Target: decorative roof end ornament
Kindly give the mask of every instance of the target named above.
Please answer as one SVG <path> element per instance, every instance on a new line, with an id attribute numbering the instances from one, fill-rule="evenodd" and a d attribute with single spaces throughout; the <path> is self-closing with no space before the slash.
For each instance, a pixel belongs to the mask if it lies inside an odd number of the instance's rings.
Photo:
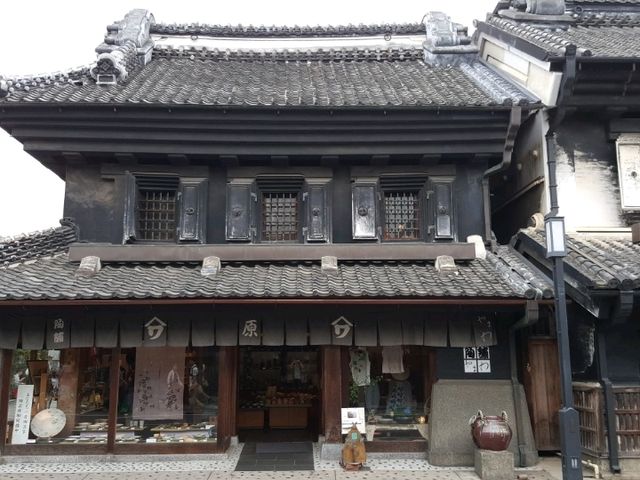
<path id="1" fill-rule="evenodd" d="M 487 253 L 484 243 L 483 238 L 479 235 L 471 235 L 467 237 L 467 243 L 473 243 L 475 247 L 475 255 L 477 259 L 486 259 Z"/>
<path id="2" fill-rule="evenodd" d="M 96 49 L 98 56 L 96 63 L 90 69 L 92 76 L 99 85 L 111 85 L 123 83 L 131 72 L 141 66 L 145 65 L 151 61 L 154 43 L 150 34 L 150 25 L 156 21 L 149 10 L 136 9 L 129 12 L 124 19 L 107 27 L 107 32 L 104 43 L 100 44 Z"/>
<path id="3" fill-rule="evenodd" d="M 338 260 L 336 256 L 321 256 L 321 271 L 328 274 L 331 273 L 338 273 Z"/>
<path id="4" fill-rule="evenodd" d="M 529 22 L 535 24 L 545 25 L 549 23 L 561 23 L 556 28 L 566 28 L 567 25 L 574 22 L 574 18 L 566 13 L 566 5 L 565 0 L 511 0 L 509 9 L 498 10 L 498 14 L 502 17 L 508 18 L 519 21 Z"/>
<path id="5" fill-rule="evenodd" d="M 0 98 L 3 98 L 8 96 L 10 92 L 9 86 L 8 82 L 2 79 L 0 79 Z"/>
<path id="6" fill-rule="evenodd" d="M 466 27 L 462 25 L 451 21 L 450 17 L 444 13 L 432 11 L 425 15 L 425 23 L 426 39 L 423 45 L 424 47 L 425 62 L 431 65 L 437 65 L 444 66 L 470 62 L 474 59 L 478 51 L 477 47 L 471 44 L 471 37 L 468 36 L 468 31 Z"/>
<path id="7" fill-rule="evenodd" d="M 453 257 L 446 255 L 441 255 L 436 258 L 435 264 L 435 268 L 438 273 L 454 274 L 458 275 L 458 268 Z"/>
<path id="8" fill-rule="evenodd" d="M 78 269 L 75 274 L 78 277 L 92 277 L 96 275 L 101 269 L 101 262 L 100 257 L 96 256 L 87 256 L 82 258 Z"/>
<path id="9" fill-rule="evenodd" d="M 201 271 L 201 275 L 204 277 L 213 277 L 221 271 L 221 259 L 216 256 L 208 256 L 203 259 Z"/>
<path id="10" fill-rule="evenodd" d="M 541 15 L 564 15 L 566 9 L 565 0 L 526 0 L 526 13 Z M 516 3 L 521 4 L 523 0 L 516 0 Z"/>

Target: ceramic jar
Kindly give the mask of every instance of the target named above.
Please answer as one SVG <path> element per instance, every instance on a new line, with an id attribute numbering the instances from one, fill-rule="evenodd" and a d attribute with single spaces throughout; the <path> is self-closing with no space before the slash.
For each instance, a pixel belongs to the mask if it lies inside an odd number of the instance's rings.
<path id="1" fill-rule="evenodd" d="M 478 448 L 487 450 L 498 451 L 502 451 L 507 449 L 512 437 L 512 430 L 508 424 L 508 420 L 506 412 L 502 412 L 501 416 L 485 416 L 482 411 L 478 411 L 478 413 L 470 419 L 471 432 L 474 442 Z"/>

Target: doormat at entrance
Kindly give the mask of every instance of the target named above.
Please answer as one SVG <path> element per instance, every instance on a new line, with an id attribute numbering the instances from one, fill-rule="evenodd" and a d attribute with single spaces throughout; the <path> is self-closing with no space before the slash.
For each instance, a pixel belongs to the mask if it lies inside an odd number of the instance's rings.
<path id="1" fill-rule="evenodd" d="M 312 453 L 313 449 L 311 442 L 277 442 L 271 443 L 261 442 L 256 444 L 256 454 L 278 454 L 283 453 L 287 454 L 292 453 Z"/>

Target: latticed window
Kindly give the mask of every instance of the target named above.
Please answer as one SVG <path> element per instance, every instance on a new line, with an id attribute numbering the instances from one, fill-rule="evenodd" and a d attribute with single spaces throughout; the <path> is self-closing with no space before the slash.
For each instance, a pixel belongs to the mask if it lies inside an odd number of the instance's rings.
<path id="1" fill-rule="evenodd" d="M 298 241 L 299 235 L 299 215 L 298 192 L 264 192 L 262 195 L 262 212 L 261 239 L 264 241 L 284 242 L 291 241 Z"/>
<path id="2" fill-rule="evenodd" d="M 421 236 L 420 227 L 420 212 L 419 191 L 384 191 L 384 240 L 419 240 Z"/>
<path id="3" fill-rule="evenodd" d="M 138 198 L 138 230 L 140 240 L 147 241 L 175 241 L 176 237 L 176 189 L 147 189 L 145 188 L 140 190 Z"/>

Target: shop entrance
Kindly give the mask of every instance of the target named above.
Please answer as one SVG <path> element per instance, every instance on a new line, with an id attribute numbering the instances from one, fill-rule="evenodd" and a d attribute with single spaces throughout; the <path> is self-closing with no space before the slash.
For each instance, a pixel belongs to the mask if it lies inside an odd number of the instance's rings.
<path id="1" fill-rule="evenodd" d="M 317 441 L 320 419 L 320 362 L 318 347 L 256 347 L 240 347 L 239 382 L 239 405 L 237 423 L 240 442 L 304 442 Z"/>

